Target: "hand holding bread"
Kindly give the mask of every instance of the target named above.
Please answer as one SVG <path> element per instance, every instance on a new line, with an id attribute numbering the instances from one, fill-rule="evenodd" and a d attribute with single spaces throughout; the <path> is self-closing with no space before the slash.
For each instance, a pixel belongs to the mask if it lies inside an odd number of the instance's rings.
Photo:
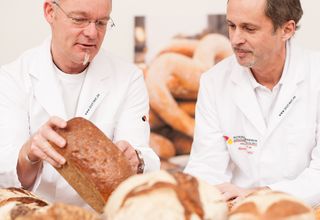
<path id="1" fill-rule="evenodd" d="M 51 143 L 54 149 L 66 159 L 66 163 L 60 168 L 55 168 L 88 204 L 98 212 L 102 212 L 103 207 L 112 191 L 124 180 L 137 172 L 132 169 L 129 161 L 125 156 L 111 140 L 98 128 L 91 122 L 80 117 L 68 120 L 66 128 L 55 128 L 55 131 L 66 140 L 66 146 L 62 148 L 54 143 Z"/>
<path id="2" fill-rule="evenodd" d="M 37 132 L 30 137 L 20 150 L 19 155 L 17 166 L 17 170 L 18 176 L 22 186 L 27 189 L 31 187 L 34 183 L 36 179 L 38 172 L 42 165 L 42 161 L 44 160 L 51 164 L 52 166 L 57 167 L 61 167 L 65 162 L 65 158 L 55 151 L 52 147 L 50 143 L 55 143 L 60 148 L 64 147 L 66 143 L 65 140 L 54 131 L 54 127 L 63 128 L 66 126 L 66 121 L 58 117 L 54 116 L 49 118 L 49 120 L 40 127 Z"/>
<path id="3" fill-rule="evenodd" d="M 112 191 L 116 188 L 118 184 L 128 177 L 136 173 L 139 162 L 134 148 L 127 141 L 120 141 L 115 145 L 102 131 L 89 121 L 83 118 L 73 118 L 67 122 L 60 118 L 56 117 L 51 117 L 30 139 L 21 149 L 18 167 L 18 173 L 23 186 L 27 188 L 33 185 L 41 163 L 44 160 L 54 166 L 57 170 L 88 204 L 92 206 L 96 211 L 101 212 L 104 205 Z"/>
<path id="4" fill-rule="evenodd" d="M 139 159 L 138 161 L 137 155 L 135 150 L 129 142 L 122 140 L 115 143 L 115 144 L 128 160 L 132 170 L 136 172 L 139 164 Z"/>
<path id="5" fill-rule="evenodd" d="M 59 167 L 65 163 L 65 159 L 59 154 L 54 150 L 49 142 L 55 143 L 55 145 L 61 148 L 65 146 L 66 141 L 53 130 L 57 127 L 59 128 L 63 128 L 68 124 L 64 120 L 58 117 L 54 116 L 49 118 L 47 122 L 41 126 L 35 134 L 31 136 L 27 143 L 24 147 L 26 148 L 25 151 L 26 154 L 25 159 L 29 160 L 30 164 L 40 161 L 44 160 L 51 164 L 52 166 Z"/>

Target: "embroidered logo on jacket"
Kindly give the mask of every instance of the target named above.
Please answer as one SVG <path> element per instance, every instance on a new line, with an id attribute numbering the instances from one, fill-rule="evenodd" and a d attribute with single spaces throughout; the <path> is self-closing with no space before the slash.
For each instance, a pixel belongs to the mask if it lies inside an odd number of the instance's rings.
<path id="1" fill-rule="evenodd" d="M 238 151 L 246 152 L 248 154 L 253 154 L 255 153 L 258 142 L 258 140 L 256 139 L 251 138 L 247 138 L 244 136 L 235 136 L 231 137 L 227 136 L 223 136 L 228 146 L 236 147 Z"/>

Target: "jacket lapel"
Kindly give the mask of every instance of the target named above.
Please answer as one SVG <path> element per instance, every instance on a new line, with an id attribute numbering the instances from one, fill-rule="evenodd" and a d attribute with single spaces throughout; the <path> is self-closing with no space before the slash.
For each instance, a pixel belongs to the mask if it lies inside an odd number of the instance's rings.
<path id="1" fill-rule="evenodd" d="M 304 58 L 302 55 L 303 51 L 298 51 L 292 50 L 291 56 L 289 59 L 288 69 L 281 89 L 271 116 L 268 129 L 268 133 L 266 137 L 272 133 L 273 131 L 286 116 L 299 98 L 298 88 L 300 83 L 304 81 L 306 75 L 308 75 L 304 73 L 308 72 L 308 67 L 307 62 L 304 62 Z M 296 61 L 293 66 L 292 60 Z"/>
<path id="2" fill-rule="evenodd" d="M 240 110 L 258 131 L 263 135 L 266 131 L 266 126 L 255 94 L 250 83 L 249 78 L 246 74 L 250 74 L 245 68 L 238 66 L 232 72 L 231 79 L 235 86 L 233 93 L 233 97 L 236 104 Z"/>
<path id="3" fill-rule="evenodd" d="M 66 115 L 64 103 L 62 98 L 61 89 L 56 76 L 55 73 L 50 50 L 50 40 L 47 40 L 42 47 L 42 51 L 39 55 L 39 59 L 31 65 L 30 72 L 31 77 L 32 75 L 32 84 L 34 85 L 34 89 L 33 94 L 35 98 L 38 102 L 47 112 L 51 116 L 55 115 L 60 117 L 66 120 Z"/>
<path id="4" fill-rule="evenodd" d="M 76 116 L 80 116 L 89 119 L 95 111 L 107 94 L 109 93 L 111 79 L 110 74 L 114 71 L 109 63 L 107 59 L 102 59 L 107 57 L 99 53 L 90 65 L 83 85 L 82 90 L 80 94 Z"/>

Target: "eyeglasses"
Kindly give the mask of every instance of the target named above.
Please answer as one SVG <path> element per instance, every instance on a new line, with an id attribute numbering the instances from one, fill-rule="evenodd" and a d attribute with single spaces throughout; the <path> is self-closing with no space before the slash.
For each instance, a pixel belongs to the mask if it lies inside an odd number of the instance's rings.
<path id="1" fill-rule="evenodd" d="M 57 2 L 58 1 L 54 0 L 51 2 L 56 5 L 65 15 L 66 17 L 70 19 L 71 23 L 75 26 L 79 28 L 84 28 L 88 26 L 89 24 L 93 22 L 98 30 L 102 30 L 111 29 L 115 27 L 115 24 L 111 17 L 109 18 L 102 19 L 92 20 L 85 18 L 79 18 L 68 15 L 69 14 L 65 12 Z"/>

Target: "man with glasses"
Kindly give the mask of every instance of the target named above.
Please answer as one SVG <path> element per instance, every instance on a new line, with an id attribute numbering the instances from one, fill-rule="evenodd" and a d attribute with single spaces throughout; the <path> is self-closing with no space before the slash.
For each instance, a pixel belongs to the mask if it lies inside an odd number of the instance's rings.
<path id="1" fill-rule="evenodd" d="M 128 159 L 133 169 L 140 173 L 159 169 L 159 160 L 155 153 L 148 147 L 149 137 L 149 126 L 147 118 L 149 108 L 148 97 L 141 71 L 134 66 L 112 57 L 100 48 L 106 32 L 115 26 L 110 16 L 112 5 L 111 0 L 44 0 L 44 15 L 51 28 L 51 38 L 45 41 L 41 46 L 26 52 L 14 62 L 1 67 L 0 80 L 2 85 L 0 89 L 0 131 L 1 135 L 0 144 L 0 187 L 19 186 L 33 190 L 36 194 L 50 202 L 59 201 L 80 205 L 85 205 L 83 201 L 55 170 L 52 166 L 59 167 L 65 163 L 65 159 L 51 147 L 50 141 L 63 148 L 66 144 L 65 140 L 56 133 L 52 128 L 64 128 L 68 119 L 79 116 L 89 119 L 101 129 L 107 136 L 111 138 Z"/>

